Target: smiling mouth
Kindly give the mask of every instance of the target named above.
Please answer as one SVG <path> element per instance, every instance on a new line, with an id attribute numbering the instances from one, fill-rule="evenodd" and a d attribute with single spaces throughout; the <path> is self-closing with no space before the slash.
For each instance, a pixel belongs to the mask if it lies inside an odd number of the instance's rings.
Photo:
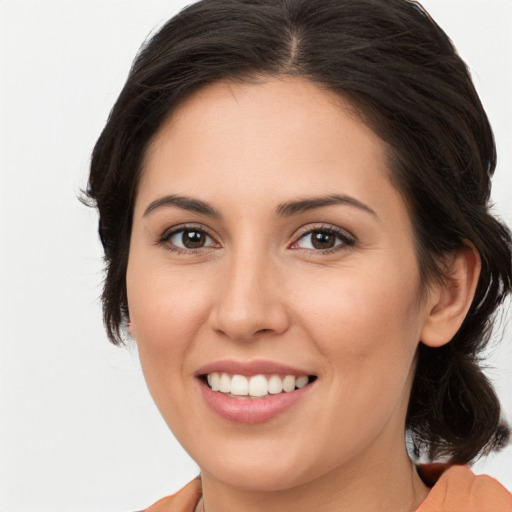
<path id="1" fill-rule="evenodd" d="M 313 375 L 264 375 L 262 374 L 250 376 L 246 376 L 238 374 L 230 374 L 222 372 L 212 372 L 201 376 L 202 380 L 211 390 L 233 398 L 260 399 L 284 393 L 289 393 L 302 388 L 312 383 L 317 377 Z"/>

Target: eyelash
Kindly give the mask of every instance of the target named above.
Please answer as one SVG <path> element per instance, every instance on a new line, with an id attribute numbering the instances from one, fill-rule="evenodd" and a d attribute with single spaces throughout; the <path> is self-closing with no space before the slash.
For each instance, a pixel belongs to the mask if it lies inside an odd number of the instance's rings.
<path id="1" fill-rule="evenodd" d="M 321 254 L 330 254 L 354 246 L 356 242 L 355 238 L 347 233 L 346 231 L 331 225 L 322 225 L 316 227 L 304 229 L 295 239 L 295 241 L 288 247 L 294 250 L 311 251 Z M 179 247 L 169 242 L 173 237 L 181 233 L 192 231 L 202 234 L 209 238 L 212 242 L 218 246 L 218 242 L 209 233 L 203 226 L 193 225 L 176 226 L 164 232 L 157 242 L 160 245 L 165 245 L 167 249 L 175 253 L 188 254 L 202 252 L 216 246 L 204 246 L 196 248 L 183 248 Z M 334 236 L 342 242 L 332 248 L 324 249 L 314 249 L 297 247 L 297 243 L 309 236 L 315 233 L 325 233 Z"/>
<path id="2" fill-rule="evenodd" d="M 312 228 L 305 228 L 304 231 L 297 236 L 291 247 L 295 250 L 311 251 L 325 255 L 347 249 L 355 245 L 356 239 L 344 230 L 331 225 L 322 225 L 320 226 L 316 226 Z M 300 247 L 296 247 L 300 240 L 302 240 L 309 236 L 313 235 L 315 233 L 324 233 L 335 236 L 335 237 L 342 242 L 332 248 L 324 249 L 305 249 Z"/>
<path id="3" fill-rule="evenodd" d="M 203 234 L 216 244 L 218 245 L 213 236 L 212 237 L 203 226 L 193 225 L 183 225 L 179 226 L 176 226 L 164 232 L 157 242 L 160 245 L 165 245 L 167 249 L 175 253 L 184 254 L 196 253 L 201 252 L 210 248 L 210 246 L 194 248 L 184 248 L 178 247 L 170 242 L 173 236 L 189 231 L 190 232 L 194 231 Z"/>

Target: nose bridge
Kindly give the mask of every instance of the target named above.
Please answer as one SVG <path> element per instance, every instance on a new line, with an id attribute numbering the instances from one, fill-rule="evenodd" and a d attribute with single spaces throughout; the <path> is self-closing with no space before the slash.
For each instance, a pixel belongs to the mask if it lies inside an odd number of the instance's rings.
<path id="1" fill-rule="evenodd" d="M 226 259 L 223 271 L 219 277 L 220 282 L 214 308 L 214 328 L 233 339 L 240 340 L 248 340 L 258 334 L 265 332 L 280 333 L 287 329 L 288 319 L 285 305 L 282 300 L 276 282 L 279 272 L 278 266 L 267 250 L 249 243 L 234 248 Z"/>

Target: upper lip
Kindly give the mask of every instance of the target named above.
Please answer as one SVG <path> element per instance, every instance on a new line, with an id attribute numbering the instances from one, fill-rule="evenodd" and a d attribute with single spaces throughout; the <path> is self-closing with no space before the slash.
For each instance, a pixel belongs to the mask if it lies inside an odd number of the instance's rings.
<path id="1" fill-rule="evenodd" d="M 202 366 L 194 373 L 199 376 L 216 372 L 248 376 L 263 374 L 272 375 L 292 375 L 296 376 L 313 375 L 310 371 L 295 367 L 275 361 L 265 360 L 239 361 L 226 359 L 228 360 L 221 360 L 208 363 Z"/>

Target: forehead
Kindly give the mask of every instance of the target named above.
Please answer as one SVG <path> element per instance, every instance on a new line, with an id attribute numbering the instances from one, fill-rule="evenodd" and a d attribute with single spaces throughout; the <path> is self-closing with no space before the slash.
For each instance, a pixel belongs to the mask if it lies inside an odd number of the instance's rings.
<path id="1" fill-rule="evenodd" d="M 143 195 L 155 195 L 164 188 L 166 193 L 189 193 L 200 190 L 206 200 L 217 200 L 225 190 L 254 198 L 273 198 L 280 203 L 298 195 L 336 193 L 364 196 L 372 194 L 378 203 L 383 181 L 389 186 L 386 146 L 345 98 L 310 81 L 297 78 L 265 78 L 253 83 L 218 82 L 204 87 L 191 95 L 175 109 L 157 133 L 149 147 L 143 170 L 140 190 Z"/>
<path id="2" fill-rule="evenodd" d="M 280 135 L 279 140 L 293 129 L 302 129 L 313 120 L 317 129 L 323 124 L 330 124 L 330 128 L 334 129 L 340 115 L 347 116 L 363 127 L 365 123 L 359 110 L 346 98 L 324 87 L 322 83 L 310 81 L 303 77 L 277 77 L 263 76 L 249 81 L 238 81 L 222 80 L 202 87 L 188 95 L 175 106 L 161 128 L 153 138 L 149 147 L 149 154 L 167 136 L 176 131 L 179 126 L 180 132 L 187 126 L 193 126 L 194 135 L 208 134 L 211 129 L 218 130 L 221 124 L 225 129 L 237 123 L 255 131 L 259 128 L 265 128 L 265 134 L 272 127 Z M 380 143 L 380 139 L 375 135 L 375 140 Z M 263 142 L 263 138 L 255 142 Z"/>

